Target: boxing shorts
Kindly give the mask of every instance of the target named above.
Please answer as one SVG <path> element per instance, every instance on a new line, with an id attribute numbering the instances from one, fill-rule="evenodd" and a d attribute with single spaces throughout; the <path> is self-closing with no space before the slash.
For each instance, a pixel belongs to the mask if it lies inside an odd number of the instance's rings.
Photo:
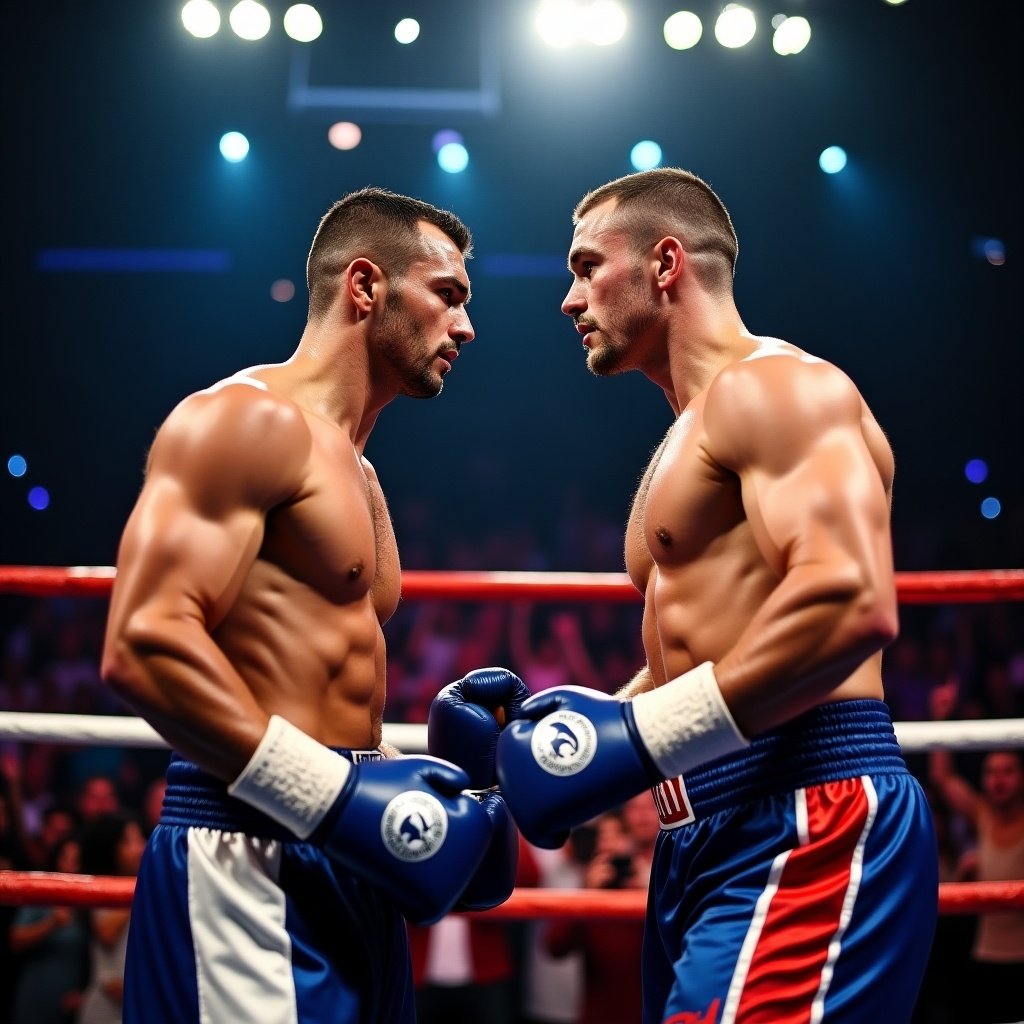
<path id="1" fill-rule="evenodd" d="M 220 1024 L 249 1021 L 264 1024 L 410 1024 L 416 1016 L 405 920 L 387 897 L 334 864 L 319 848 L 301 841 L 261 813 L 228 795 L 224 784 L 175 754 L 170 761 L 161 819 L 147 843 L 132 904 L 125 975 L 124 1024 Z M 337 751 L 354 762 L 381 757 L 378 751 Z"/>
<path id="2" fill-rule="evenodd" d="M 905 1024 L 911 1017 L 937 921 L 937 858 L 932 816 L 924 792 L 905 764 L 886 705 L 879 700 L 854 700 L 823 705 L 752 741 L 748 748 L 655 787 L 654 796 L 662 821 L 651 878 L 643 952 L 644 1024 L 862 1024 L 866 1021 Z"/>

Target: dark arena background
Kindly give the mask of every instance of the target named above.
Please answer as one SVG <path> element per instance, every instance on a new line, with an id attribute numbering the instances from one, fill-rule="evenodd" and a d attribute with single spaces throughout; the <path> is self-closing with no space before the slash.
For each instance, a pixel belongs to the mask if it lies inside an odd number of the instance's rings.
<path id="1" fill-rule="evenodd" d="M 739 234 L 736 303 L 750 332 L 783 338 L 842 367 L 856 383 L 891 441 L 897 462 L 892 517 L 901 629 L 881 662 L 885 693 L 910 769 L 925 785 L 939 832 L 941 923 L 913 1024 L 966 1024 L 978 982 L 970 948 L 986 912 L 1024 914 L 1024 866 L 1011 880 L 976 873 L 977 831 L 936 783 L 939 761 L 979 788 L 985 750 L 1024 749 L 1024 391 L 1021 62 L 1024 6 L 1016 0 L 747 0 L 743 5 L 663 0 L 327 0 L 296 12 L 286 0 L 103 0 L 6 3 L 0 33 L 3 112 L 0 447 L 0 813 L 0 863 L 0 1024 L 7 1024 L 21 962 L 6 941 L 16 904 L 128 904 L 134 877 L 32 890 L 27 874 L 50 868 L 40 839 L 45 807 L 82 808 L 98 780 L 105 800 L 153 822 L 168 755 L 99 678 L 109 579 L 155 429 L 180 399 L 245 366 L 288 359 L 306 324 L 305 258 L 319 219 L 339 196 L 375 184 L 455 211 L 473 231 L 471 319 L 476 333 L 434 401 L 400 398 L 383 411 L 366 448 L 386 494 L 405 570 L 403 600 L 388 624 L 386 727 L 422 750 L 429 704 L 442 686 L 476 666 L 509 664 L 535 690 L 570 683 L 613 692 L 644 664 L 639 597 L 624 584 L 623 527 L 642 469 L 672 421 L 666 398 L 638 373 L 600 380 L 588 373 L 579 336 L 562 312 L 574 204 L 591 188 L 640 168 L 678 165 L 700 174 L 725 201 Z M 491 921 L 504 921 L 502 975 L 517 1024 L 583 1024 L 579 1003 L 552 1005 L 539 919 L 617 918 L 638 930 L 645 891 L 543 903 L 544 889 L 582 888 L 594 833 L 580 833 L 568 875 L 543 858 Z M 636 977 L 603 972 L 626 1000 L 639 998 Z M 509 572 L 528 573 L 531 589 L 505 588 Z M 28 846 L 15 842 L 19 789 Z M 563 577 L 601 582 L 586 595 Z"/>

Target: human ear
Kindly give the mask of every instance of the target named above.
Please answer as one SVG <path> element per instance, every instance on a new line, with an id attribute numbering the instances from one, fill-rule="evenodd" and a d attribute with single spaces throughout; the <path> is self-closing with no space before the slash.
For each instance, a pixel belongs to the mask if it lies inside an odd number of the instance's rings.
<path id="1" fill-rule="evenodd" d="M 654 246 L 654 258 L 657 264 L 657 286 L 663 290 L 669 288 L 678 280 L 682 273 L 687 259 L 686 253 L 680 241 L 672 236 L 666 236 Z"/>
<path id="2" fill-rule="evenodd" d="M 376 285 L 381 281 L 382 275 L 378 266 L 368 259 L 361 257 L 352 261 L 345 270 L 345 289 L 350 300 L 358 311 L 364 315 L 368 315 L 372 310 Z"/>

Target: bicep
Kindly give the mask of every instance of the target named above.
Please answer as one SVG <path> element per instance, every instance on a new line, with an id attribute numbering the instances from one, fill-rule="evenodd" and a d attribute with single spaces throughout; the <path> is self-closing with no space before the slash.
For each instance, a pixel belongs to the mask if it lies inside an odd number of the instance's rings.
<path id="1" fill-rule="evenodd" d="M 212 630 L 232 605 L 261 546 L 268 511 L 291 495 L 300 483 L 309 437 L 300 421 L 265 412 L 245 393 L 240 401 L 205 399 L 177 411 L 160 430 L 151 451 L 144 485 L 121 538 L 113 611 L 120 614 L 145 607 L 171 618 L 197 618 Z"/>
<path id="2" fill-rule="evenodd" d="M 776 455 L 768 465 L 757 459 L 740 472 L 745 510 L 767 560 L 782 571 L 795 566 L 852 560 L 866 567 L 886 569 L 889 561 L 889 504 L 881 479 L 857 425 L 839 425 L 800 440 L 787 464 L 779 465 Z"/>

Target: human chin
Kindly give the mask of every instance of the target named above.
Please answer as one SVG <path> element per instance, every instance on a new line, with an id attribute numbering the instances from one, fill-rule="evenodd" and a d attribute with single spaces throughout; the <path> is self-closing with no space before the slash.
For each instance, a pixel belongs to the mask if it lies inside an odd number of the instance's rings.
<path id="1" fill-rule="evenodd" d="M 589 350 L 587 357 L 587 365 L 590 372 L 596 376 L 610 376 L 623 372 L 626 352 L 626 348 L 605 343 Z"/>
<path id="2" fill-rule="evenodd" d="M 427 367 L 417 374 L 410 374 L 406 379 L 406 385 L 403 392 L 407 397 L 424 399 L 436 397 L 443 389 L 443 378 L 441 374 Z"/>

